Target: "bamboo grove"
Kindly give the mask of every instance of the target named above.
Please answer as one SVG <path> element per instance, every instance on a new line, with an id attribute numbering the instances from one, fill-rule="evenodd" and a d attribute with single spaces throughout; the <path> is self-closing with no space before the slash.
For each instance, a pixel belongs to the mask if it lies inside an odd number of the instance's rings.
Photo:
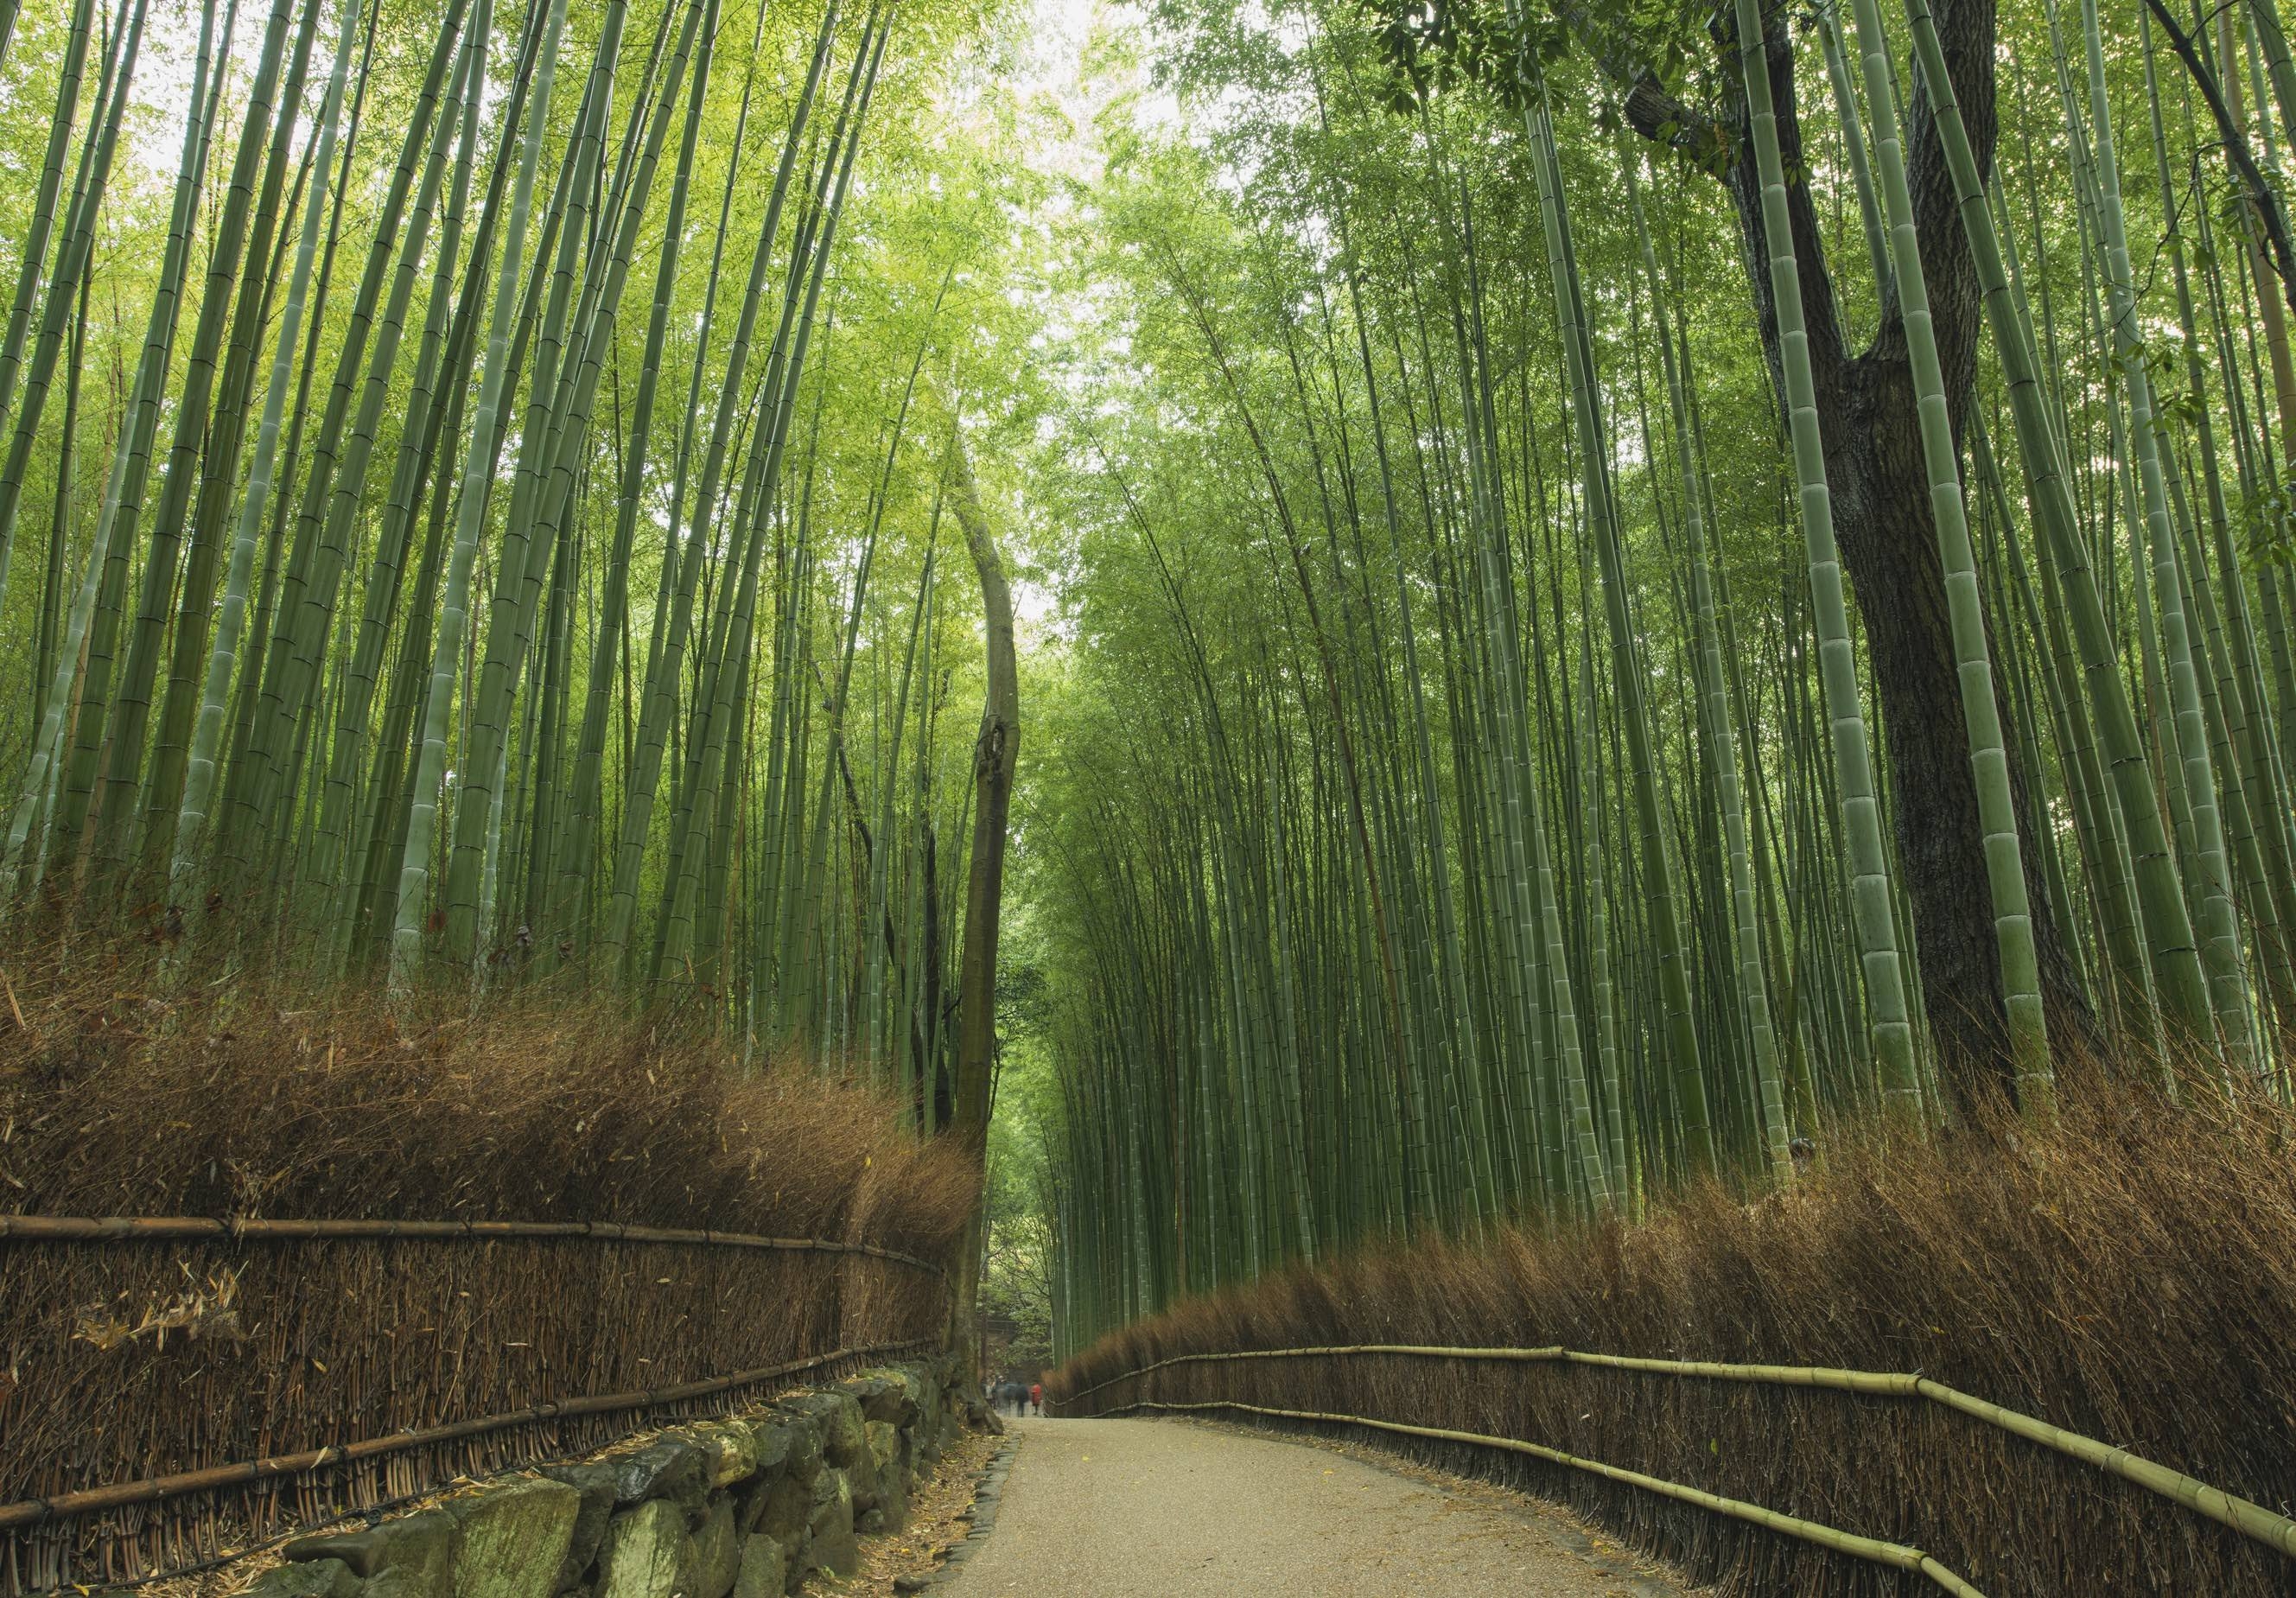
<path id="1" fill-rule="evenodd" d="M 1741 0 L 1685 20 L 1518 3 L 1237 9 L 1173 0 L 1156 19 L 1181 128 L 1116 139 L 1079 250 L 1102 306 L 1062 420 L 1075 638 L 1022 834 L 1046 966 L 1057 1337 L 1067 1350 L 1172 1299 L 1374 1236 L 1521 1217 L 1628 1216 L 1685 1180 L 1785 1184 L 1852 1118 L 1917 1138 L 2002 1106 L 2047 1117 L 2072 1061 L 2133 1074 L 2179 1100 L 2283 1093 L 2296 997 L 2290 455 L 2296 446 L 2287 185 L 2296 82 L 2274 0 L 2196 10 L 2176 0 L 1837 0 L 1775 9 Z"/>
<path id="2" fill-rule="evenodd" d="M 0 720 L 0 916 L 56 949 L 138 934 L 176 985 L 268 968 L 408 994 L 542 984 L 683 1008 L 765 1053 L 800 1050 L 902 1086 L 927 1124 L 947 1117 L 955 917 L 965 865 L 978 596 L 940 496 L 962 406 L 984 406 L 968 285 L 999 247 L 977 228 L 985 160 L 953 104 L 945 50 L 981 16 L 896 0 L 832 0 L 793 10 L 739 0 L 66 0 L 5 12 L 7 320 L 0 359 L 0 630 L 10 663 Z"/>
<path id="3" fill-rule="evenodd" d="M 1786 1185 L 1855 1122 L 1912 1140 L 2007 1110 L 2042 1119 L 2094 1068 L 2188 1102 L 2287 1093 L 2296 935 L 2296 245 L 2287 215 L 2296 79 L 2276 0 L 1864 0 L 1608 13 L 1513 0 L 1162 0 L 1152 12 L 948 0 L 176 0 L 0 2 L 0 921 L 10 946 L 91 965 L 144 948 L 157 996 L 258 971 L 465 1005 L 514 987 L 615 1001 L 895 1088 L 917 1127 L 982 1135 L 994 1067 L 1013 1061 L 1003 1154 L 1042 1168 L 1065 1345 L 1193 1292 L 1413 1228 L 1636 1214 L 1688 1181 Z M 1002 1034 L 956 990 L 988 988 L 1006 795 L 1015 827 Z M 1020 87 L 1080 17 L 1067 88 Z"/>

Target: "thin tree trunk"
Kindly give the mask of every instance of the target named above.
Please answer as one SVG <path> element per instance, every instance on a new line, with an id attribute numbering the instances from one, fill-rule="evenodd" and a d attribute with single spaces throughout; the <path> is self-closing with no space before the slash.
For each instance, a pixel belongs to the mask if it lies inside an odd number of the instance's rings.
<path id="1" fill-rule="evenodd" d="M 975 806 L 961 967 L 953 1137 L 977 1170 L 985 1165 L 996 1038 L 995 994 L 1004 864 L 1021 729 L 1013 610 L 1008 580 L 960 438 L 953 433 L 947 466 L 950 504 L 964 533 L 981 588 L 986 632 L 987 694 L 973 758 Z M 979 1291 L 983 1217 L 977 1207 L 958 1251 L 951 1341 L 968 1373 L 977 1366 L 976 1310 Z"/>

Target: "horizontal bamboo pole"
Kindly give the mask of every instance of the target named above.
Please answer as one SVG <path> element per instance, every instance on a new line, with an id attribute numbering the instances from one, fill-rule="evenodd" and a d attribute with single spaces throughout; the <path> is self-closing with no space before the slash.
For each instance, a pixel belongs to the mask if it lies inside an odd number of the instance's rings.
<path id="1" fill-rule="evenodd" d="M 718 1393 L 848 1361 L 911 1355 L 936 1346 L 928 1340 L 834 1350 L 825 1355 L 655 1389 L 582 1397 L 431 1428 L 302 1452 L 0 1504 L 0 1531 L 165 1499 L 193 1492 L 305 1474 L 332 1465 L 347 1463 L 541 1422 L 621 1410 L 646 1409 Z"/>
<path id="2" fill-rule="evenodd" d="M 2249 1501 L 2131 1453 L 1921 1377 L 1916 1383 L 1922 1394 L 1931 1400 L 2108 1471 L 2215 1520 L 2292 1558 L 2296 1558 L 2296 1521 Z"/>
<path id="3" fill-rule="evenodd" d="M 1853 1534 L 1760 1506 L 1520 1439 L 1404 1423 L 1349 1414 L 1290 1410 L 1234 1402 L 1173 1403 L 1142 1401 L 1119 1407 L 1118 1413 L 1143 1409 L 1173 1412 L 1225 1410 L 1307 1422 L 1358 1426 L 1400 1434 L 1510 1451 L 1600 1476 L 1754 1524 L 1851 1556 L 1923 1575 L 1956 1598 L 1985 1598 L 1980 1591 L 1920 1549 Z"/>
<path id="4" fill-rule="evenodd" d="M 2131 1482 L 2218 1521 L 2291 1558 L 2296 1558 L 2296 1520 L 2139 1455 L 1912 1373 L 1867 1372 L 1832 1368 L 1658 1359 L 1579 1351 L 1556 1347 L 1516 1348 L 1368 1344 L 1188 1354 L 1168 1357 L 1109 1379 L 1060 1402 L 1065 1405 L 1103 1389 L 1176 1364 L 1250 1359 L 1378 1356 L 1580 1364 L 1633 1372 L 1927 1399 Z"/>
<path id="5" fill-rule="evenodd" d="M 1531 1363 L 1572 1363 L 1645 1372 L 1785 1385 L 1816 1387 L 1889 1396 L 1913 1396 L 1920 1380 L 1911 1375 L 1827 1368 L 1652 1359 L 1576 1351 L 1558 1346 L 1533 1348 L 1493 1348 L 1373 1344 L 1300 1348 L 1178 1355 L 1123 1373 L 1080 1391 L 1064 1403 L 1167 1366 L 1183 1364 L 1255 1359 L 1377 1355 Z"/>
<path id="6" fill-rule="evenodd" d="M 189 1240 L 286 1242 L 348 1239 L 420 1240 L 578 1239 L 863 1255 L 889 1260 L 943 1275 L 943 1267 L 913 1255 L 871 1244 L 692 1229 L 660 1228 L 602 1222 L 542 1222 L 457 1220 L 275 1219 L 158 1217 L 84 1217 L 0 1215 L 0 1240 L 32 1242 L 95 1242 Z"/>

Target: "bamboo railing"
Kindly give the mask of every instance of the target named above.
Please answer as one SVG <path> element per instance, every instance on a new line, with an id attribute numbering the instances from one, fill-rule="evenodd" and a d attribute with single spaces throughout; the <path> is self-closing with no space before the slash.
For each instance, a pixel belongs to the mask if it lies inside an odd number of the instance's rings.
<path id="1" fill-rule="evenodd" d="M 1115 1414 L 1144 1409 L 1164 1411 L 1230 1410 L 1277 1418 L 1366 1427 L 1390 1432 L 1505 1450 L 1592 1473 L 1761 1526 L 1863 1560 L 1922 1574 L 1956 1598 L 1986 1598 L 1984 1594 L 1940 1562 L 1919 1549 L 1849 1533 L 1807 1520 L 1520 1439 L 1398 1422 L 1355 1415 L 1275 1408 L 1229 1401 L 1173 1403 L 1145 1401 L 1119 1406 Z"/>
<path id="2" fill-rule="evenodd" d="M 2181 1504 L 2292 1559 L 2296 1559 L 2296 1520 L 2136 1454 L 1914 1373 L 1653 1358 L 1589 1352 L 1562 1348 L 1487 1348 L 1390 1344 L 1361 1344 L 1183 1354 L 1136 1367 L 1055 1402 L 1063 1410 L 1089 1395 L 1165 1368 L 1192 1364 L 1268 1359 L 1374 1356 L 1577 1364 L 1650 1374 L 1815 1389 L 1924 1400 L 2055 1451 Z M 1107 1410 L 1226 1408 L 1288 1418 L 1347 1424 L 1507 1449 L 1594 1473 L 1759 1524 L 1860 1557 L 1923 1572 L 1949 1591 L 1973 1594 L 1977 1590 L 1919 1551 L 1865 1537 L 1518 1439 L 1420 1427 L 1371 1417 L 1268 1409 L 1240 1403 L 1174 1404 L 1142 1400 Z"/>
<path id="3" fill-rule="evenodd" d="M 864 1255 L 903 1264 L 939 1275 L 944 1268 L 917 1257 L 873 1244 L 693 1229 L 662 1228 L 599 1222 L 529 1222 L 469 1220 L 270 1219 L 185 1217 L 91 1217 L 0 1216 L 0 1240 L 81 1242 L 202 1240 L 240 1241 L 534 1239 L 560 1238 Z"/>

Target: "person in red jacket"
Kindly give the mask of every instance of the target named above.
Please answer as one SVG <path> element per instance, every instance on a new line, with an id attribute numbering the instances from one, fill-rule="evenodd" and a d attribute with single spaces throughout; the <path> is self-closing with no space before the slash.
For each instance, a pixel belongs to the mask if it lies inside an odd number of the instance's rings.
<path id="1" fill-rule="evenodd" d="M 1041 1382 L 1032 1383 L 1029 1390 L 1029 1398 L 1035 1413 L 1041 1417 L 1042 1410 L 1043 1389 Z"/>

